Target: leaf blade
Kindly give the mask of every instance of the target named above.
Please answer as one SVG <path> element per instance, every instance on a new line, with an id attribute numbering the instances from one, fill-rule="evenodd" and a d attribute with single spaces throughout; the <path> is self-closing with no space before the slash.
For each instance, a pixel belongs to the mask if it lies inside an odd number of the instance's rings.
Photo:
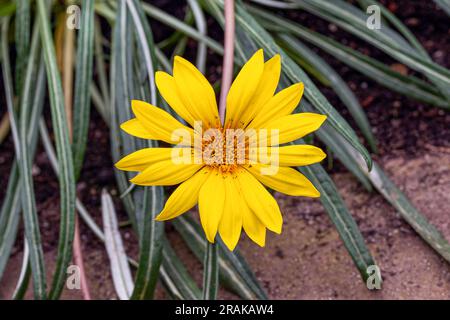
<path id="1" fill-rule="evenodd" d="M 75 201 L 75 182 L 73 160 L 68 131 L 67 126 L 67 119 L 64 106 L 62 86 L 60 77 L 56 62 L 55 50 L 52 42 L 52 38 L 47 13 L 46 3 L 40 0 L 37 4 L 39 27 L 49 87 L 50 101 L 53 127 L 55 132 L 55 137 L 59 168 L 59 179 L 61 203 L 61 217 L 57 259 L 52 285 L 49 294 L 49 298 L 56 299 L 60 296 L 65 280 L 66 270 L 72 255 L 72 244 L 74 235 Z"/>
<path id="2" fill-rule="evenodd" d="M 83 9 L 80 23 L 84 26 L 80 30 L 78 37 L 75 82 L 73 112 L 73 129 L 72 146 L 75 180 L 79 177 L 83 161 L 86 148 L 90 109 L 90 84 L 93 72 L 94 16 L 94 0 L 87 0 L 83 2 Z"/>
<path id="3" fill-rule="evenodd" d="M 111 197 L 106 190 L 102 190 L 102 211 L 103 225 L 105 240 L 105 245 L 111 264 L 111 272 L 113 279 L 115 289 L 120 300 L 128 300 L 130 297 L 133 290 L 133 282 L 131 272 L 119 230 L 116 213 L 115 211 L 113 202 Z"/>
<path id="4" fill-rule="evenodd" d="M 344 137 L 358 150 L 364 158 L 367 165 L 370 171 L 372 161 L 369 153 L 364 146 L 360 143 L 358 138 L 353 130 L 327 100 L 305 73 L 276 45 L 272 38 L 265 29 L 260 26 L 241 4 L 236 3 L 236 21 L 266 53 L 272 56 L 278 53 L 281 55 L 284 65 L 282 72 L 293 82 L 303 82 L 305 85 L 305 93 L 306 97 L 314 106 L 319 111 L 327 115 L 327 121 Z M 223 3 L 221 0 L 213 1 L 222 7 Z"/>
<path id="5" fill-rule="evenodd" d="M 9 20 L 7 17 L 3 22 L 2 29 L 2 68 L 6 94 L 8 110 L 10 117 L 11 128 L 19 166 L 20 178 L 21 201 L 26 232 L 27 240 L 30 246 L 31 264 L 33 272 L 34 288 L 34 294 L 37 299 L 45 299 L 46 295 L 46 287 L 45 268 L 38 221 L 31 169 L 31 157 L 29 153 L 27 128 L 28 130 L 28 113 L 30 109 L 29 101 L 30 97 L 28 88 L 25 85 L 26 94 L 21 100 L 21 114 L 18 120 L 13 101 L 13 92 L 11 74 L 9 60 L 7 39 Z M 31 85 L 38 49 L 38 35 L 36 32 L 33 38 L 32 53 L 32 58 L 28 62 L 26 79 L 28 85 Z M 10 222 L 7 235 L 9 240 L 6 249 L 10 248 L 12 244 L 14 232 L 14 225 L 18 224 L 18 218 Z"/>

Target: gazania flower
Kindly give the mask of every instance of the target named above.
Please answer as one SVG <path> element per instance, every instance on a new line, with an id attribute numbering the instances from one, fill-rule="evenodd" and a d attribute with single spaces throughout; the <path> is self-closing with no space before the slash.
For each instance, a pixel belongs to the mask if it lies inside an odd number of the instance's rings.
<path id="1" fill-rule="evenodd" d="M 266 229 L 279 234 L 282 229 L 282 216 L 277 202 L 265 187 L 293 196 L 320 197 L 319 192 L 307 178 L 292 167 L 308 165 L 324 160 L 325 154 L 320 148 L 307 145 L 285 145 L 318 129 L 325 120 L 327 116 L 313 113 L 303 113 L 291 114 L 299 103 L 303 93 L 303 83 L 297 83 L 276 93 L 281 69 L 280 55 L 276 55 L 264 63 L 263 51 L 259 49 L 243 67 L 233 83 L 227 97 L 225 124 L 220 122 L 214 90 L 207 80 L 191 63 L 180 57 L 175 57 L 173 76 L 163 72 L 156 72 L 156 84 L 161 95 L 176 113 L 185 121 L 186 125 L 158 107 L 136 100 L 132 101 L 132 110 L 136 117 L 122 124 L 121 128 L 131 135 L 144 139 L 161 140 L 173 147 L 146 148 L 135 152 L 121 159 L 116 165 L 117 169 L 140 172 L 129 181 L 137 185 L 150 186 L 157 185 L 162 186 L 179 185 L 168 199 L 157 220 L 173 219 L 191 209 L 198 203 L 200 220 L 208 241 L 214 242 L 218 232 L 228 249 L 233 250 L 237 244 L 242 228 L 255 243 L 265 246 Z M 230 131 L 234 137 L 228 140 Z"/>

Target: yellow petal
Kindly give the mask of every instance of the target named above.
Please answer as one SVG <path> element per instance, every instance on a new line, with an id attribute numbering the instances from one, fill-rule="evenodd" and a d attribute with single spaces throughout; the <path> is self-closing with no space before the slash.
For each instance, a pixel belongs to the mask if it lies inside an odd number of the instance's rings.
<path id="1" fill-rule="evenodd" d="M 176 56 L 174 60 L 174 70 L 173 72 L 179 98 L 190 112 L 193 116 L 194 120 L 201 120 L 205 128 L 216 127 L 220 122 L 216 100 L 216 96 L 212 87 L 208 81 L 198 69 L 188 61 L 178 56 Z"/>
<path id="2" fill-rule="evenodd" d="M 265 124 L 263 130 L 267 130 L 267 135 L 271 139 L 267 141 L 268 145 L 272 145 L 281 144 L 297 140 L 318 129 L 326 119 L 325 115 L 313 113 L 299 113 L 280 117 L 281 118 L 276 119 Z"/>
<path id="3" fill-rule="evenodd" d="M 170 75 L 161 71 L 157 71 L 155 77 L 155 81 L 158 89 L 161 95 L 164 99 L 176 113 L 192 126 L 194 126 L 195 117 L 192 113 L 184 104 L 179 96 L 176 83 L 174 78 Z"/>
<path id="4" fill-rule="evenodd" d="M 199 200 L 199 192 L 202 186 L 208 177 L 210 173 L 209 169 L 205 167 L 200 170 L 191 177 L 177 187 L 167 200 L 163 209 L 160 214 L 156 218 L 156 220 L 160 221 L 172 219 L 184 213 L 189 210 L 196 205 Z"/>
<path id="5" fill-rule="evenodd" d="M 160 140 L 173 144 L 179 144 L 184 140 L 183 145 L 190 145 L 192 141 L 185 141 L 187 137 L 193 137 L 193 129 L 182 124 L 168 113 L 162 109 L 145 102 L 137 100 L 132 100 L 132 109 L 140 123 L 150 134 Z"/>
<path id="6" fill-rule="evenodd" d="M 258 87 L 264 68 L 264 61 L 263 50 L 260 49 L 246 62 L 232 84 L 227 96 L 226 109 L 226 113 L 225 128 L 233 128 L 237 127 L 240 119 L 245 111 L 248 107 Z"/>
<path id="7" fill-rule="evenodd" d="M 139 138 L 153 140 L 157 140 L 159 139 L 156 135 L 151 133 L 147 130 L 144 127 L 139 121 L 136 117 L 132 119 L 127 121 L 121 124 L 120 128 L 127 133 L 131 135 Z"/>
<path id="8" fill-rule="evenodd" d="M 283 219 L 278 205 L 276 201 L 273 197 L 259 181 L 251 174 L 245 170 L 242 169 L 238 174 L 238 180 L 241 186 L 242 194 L 251 210 L 264 225 L 270 230 L 276 233 L 281 233 Z"/>
<path id="9" fill-rule="evenodd" d="M 258 179 L 262 183 L 270 188 L 285 194 L 295 196 L 320 197 L 320 193 L 306 177 L 295 169 L 288 167 L 281 167 L 277 168 L 277 172 L 274 174 L 263 174 L 265 168 L 270 172 L 269 166 L 258 164 L 246 167 L 246 169 Z"/>
<path id="10" fill-rule="evenodd" d="M 279 92 L 264 104 L 253 120 L 248 126 L 248 128 L 263 128 L 266 123 L 274 120 L 283 116 L 290 115 L 300 102 L 304 89 L 303 83 L 297 83 Z"/>
<path id="11" fill-rule="evenodd" d="M 242 214 L 240 206 L 241 201 L 239 201 L 240 197 L 239 187 L 234 176 L 228 175 L 226 179 L 224 179 L 225 185 L 225 201 L 224 208 L 221 220 L 219 226 L 219 230 L 220 236 L 223 241 L 230 251 L 233 251 L 237 244 L 239 240 L 242 228 Z"/>
<path id="12" fill-rule="evenodd" d="M 243 216 L 243 228 L 248 237 L 260 246 L 263 247 L 265 246 L 266 230 L 265 226 L 257 217 L 251 210 L 245 210 Z"/>
<path id="13" fill-rule="evenodd" d="M 218 170 L 214 170 L 208 177 L 208 178 L 200 189 L 199 198 L 199 208 L 200 220 L 206 236 L 209 242 L 214 243 L 220 221 L 221 221 L 224 210 L 225 196 L 226 192 L 225 185 L 226 176 L 223 176 Z"/>
<path id="14" fill-rule="evenodd" d="M 119 161 L 115 164 L 116 168 L 126 171 L 142 171 L 152 164 L 156 162 L 163 161 L 171 159 L 172 153 L 172 148 L 145 148 L 132 153 L 126 156 Z"/>
<path id="15" fill-rule="evenodd" d="M 303 166 L 313 164 L 321 161 L 327 156 L 320 148 L 309 145 L 292 145 L 290 146 L 259 148 L 250 149 L 250 154 L 255 154 L 258 162 L 265 164 L 278 163 L 279 166 Z"/>
<path id="16" fill-rule="evenodd" d="M 249 103 L 248 107 L 244 109 L 243 113 L 239 120 L 239 127 L 246 127 L 249 122 L 254 118 L 256 114 L 260 113 L 262 107 L 271 99 L 275 92 L 279 81 L 281 69 L 281 60 L 280 55 L 277 54 L 266 62 L 264 64 L 264 69 L 260 80 L 258 86 Z"/>
<path id="17" fill-rule="evenodd" d="M 188 179 L 203 166 L 199 164 L 174 164 L 172 159 L 164 161 L 156 162 L 148 167 L 129 181 L 137 185 L 152 186 L 158 185 L 161 186 L 165 186 L 178 184 Z"/>

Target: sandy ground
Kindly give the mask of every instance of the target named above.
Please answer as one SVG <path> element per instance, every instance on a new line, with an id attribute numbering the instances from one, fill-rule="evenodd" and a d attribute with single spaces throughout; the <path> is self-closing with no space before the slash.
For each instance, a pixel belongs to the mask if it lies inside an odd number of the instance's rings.
<path id="1" fill-rule="evenodd" d="M 430 247 L 424 243 L 380 195 L 366 192 L 349 173 L 335 173 L 333 178 L 356 220 L 381 271 L 384 280 L 382 290 L 370 291 L 366 288 L 336 231 L 318 201 L 307 199 L 297 199 L 277 194 L 285 218 L 283 234 L 279 235 L 269 234 L 266 249 L 260 248 L 244 237 L 238 245 L 271 298 L 276 299 L 450 299 L 450 265 L 436 255 Z M 446 238 L 450 240 L 450 149 L 432 148 L 427 155 L 411 159 L 395 158 L 380 160 L 386 170 L 412 201 L 434 224 L 439 226 Z M 85 250 L 88 276 L 94 298 L 116 298 L 109 270 L 104 267 L 109 265 L 102 245 L 93 245 L 90 250 Z M 16 253 L 11 259 L 3 281 L 0 286 L 0 297 L 6 298 L 11 295 L 21 263 L 21 253 Z M 175 237 L 174 244 L 196 280 L 201 284 L 201 266 L 182 246 Z M 71 299 L 80 298 L 79 292 L 66 290 L 62 298 Z M 46 262 L 51 266 L 55 258 L 55 250 L 46 252 Z M 220 298 L 234 298 L 231 294 L 222 289 Z M 159 289 L 158 298 L 164 298 L 165 294 Z"/>
<path id="2" fill-rule="evenodd" d="M 337 233 L 318 202 L 307 200 L 296 201 L 283 196 L 282 209 L 285 215 L 284 233 L 280 236 L 270 236 L 267 250 L 257 250 L 246 241 L 242 246 L 248 260 L 271 297 L 290 299 L 450 299 L 450 265 L 436 255 L 430 247 L 425 244 L 380 195 L 366 193 L 349 174 L 337 174 L 332 177 L 341 191 L 364 236 L 375 259 L 381 270 L 384 281 L 382 290 L 374 292 L 366 289 L 358 274 Z M 393 159 L 384 162 L 384 167 L 412 201 L 435 225 L 439 225 L 446 238 L 450 240 L 450 157 L 447 149 L 447 153 L 435 153 L 411 160 Z"/>

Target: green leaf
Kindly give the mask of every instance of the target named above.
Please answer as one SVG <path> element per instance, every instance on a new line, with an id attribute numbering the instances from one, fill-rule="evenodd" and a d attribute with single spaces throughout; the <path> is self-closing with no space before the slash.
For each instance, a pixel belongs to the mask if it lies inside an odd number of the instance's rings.
<path id="1" fill-rule="evenodd" d="M 420 55 L 427 61 L 432 62 L 432 60 L 425 49 L 409 29 L 390 11 L 385 7 L 376 1 L 368 0 L 360 0 L 358 1 L 362 6 L 364 8 L 371 4 L 376 5 L 379 7 L 383 17 L 395 27 L 404 37 L 409 43 L 416 51 Z M 446 85 L 442 84 L 439 80 L 434 77 L 429 77 L 430 80 L 435 83 L 442 93 L 446 98 L 449 103 L 450 101 L 450 91 Z"/>
<path id="2" fill-rule="evenodd" d="M 298 53 L 294 51 L 289 47 L 281 40 L 279 39 L 279 35 L 274 35 L 276 36 L 276 40 L 278 44 L 291 58 L 294 62 L 298 64 L 303 70 L 314 78 L 318 81 L 324 86 L 331 87 L 331 82 L 312 64 L 302 56 Z"/>
<path id="3" fill-rule="evenodd" d="M 353 155 L 347 152 L 345 148 L 341 144 L 341 139 L 337 139 L 333 138 L 338 135 L 335 130 L 330 126 L 326 123 L 324 123 L 319 130 L 314 133 L 336 156 L 342 163 L 362 184 L 369 192 L 372 191 L 372 186 L 370 182 L 367 178 L 365 172 L 361 170 L 360 166 L 358 162 L 353 156 Z M 303 101 L 299 110 L 310 112 L 314 112 L 314 110 L 310 104 L 305 101 Z"/>
<path id="4" fill-rule="evenodd" d="M 18 93 L 22 92 L 22 88 L 24 75 L 27 59 L 29 53 L 30 35 L 30 0 L 16 0 L 16 4 L 17 6 L 16 10 L 15 23 L 15 42 L 17 57 L 16 63 L 15 78 L 15 82 L 16 92 Z"/>
<path id="5" fill-rule="evenodd" d="M 370 173 L 362 168 L 373 185 L 380 193 L 392 206 L 396 208 L 399 213 L 414 230 L 439 254 L 450 263 L 450 244 L 434 226 L 414 207 L 408 199 L 395 185 L 387 176 L 377 163 L 374 163 L 374 168 Z M 350 153 L 357 159 L 360 166 L 362 165 L 361 159 L 357 153 L 344 141 L 342 141 L 346 151 Z"/>
<path id="6" fill-rule="evenodd" d="M 30 257 L 29 248 L 25 237 L 24 242 L 24 244 L 22 264 L 21 270 L 20 272 L 18 281 L 16 287 L 12 296 L 14 300 L 22 300 L 27 290 L 29 283 L 31 273 L 30 262 Z"/>
<path id="7" fill-rule="evenodd" d="M 199 33 L 206 37 L 207 34 L 207 25 L 205 17 L 201 8 L 197 0 L 187 0 L 189 6 L 192 10 L 196 25 Z M 198 43 L 197 54 L 196 65 L 199 70 L 203 73 L 205 72 L 206 62 L 206 45 L 203 41 Z"/>
<path id="8" fill-rule="evenodd" d="M 163 263 L 161 269 L 161 274 L 167 273 L 167 277 L 163 277 L 163 282 L 167 290 L 172 296 L 175 299 L 200 300 L 202 293 L 195 282 L 190 275 L 183 264 L 180 260 L 167 239 L 163 240 Z M 170 282 L 166 280 L 170 278 Z"/>
<path id="9" fill-rule="evenodd" d="M 133 292 L 132 299 L 149 299 L 153 298 L 154 293 L 159 274 L 159 270 L 162 258 L 162 238 L 164 234 L 164 224 L 155 220 L 156 215 L 162 210 L 163 189 L 160 187 L 148 187 L 144 195 L 149 199 L 143 199 L 144 203 L 148 203 L 149 207 L 145 206 L 142 210 L 145 215 L 144 228 L 140 241 L 140 249 L 139 264 L 135 282 L 135 288 Z"/>
<path id="10" fill-rule="evenodd" d="M 225 270 L 229 268 L 235 269 L 238 274 L 243 278 L 247 287 L 254 293 L 250 296 L 253 298 L 247 298 L 243 292 L 247 290 L 242 288 L 241 284 L 235 283 L 228 284 L 230 287 L 239 288 L 235 291 L 245 299 L 256 299 L 266 300 L 268 299 L 267 295 L 265 291 L 261 286 L 259 282 L 251 268 L 246 261 L 242 254 L 237 250 L 231 251 L 227 249 L 225 245 L 221 239 L 218 239 L 219 247 L 219 258 L 222 258 L 224 260 L 219 259 L 219 266 L 222 268 L 219 270 Z M 234 277 L 233 281 L 236 281 Z M 224 281 L 226 285 L 227 282 Z"/>
<path id="11" fill-rule="evenodd" d="M 55 138 L 59 167 L 60 204 L 61 208 L 60 228 L 57 260 L 51 289 L 49 295 L 50 299 L 57 299 L 60 295 L 64 285 L 67 266 L 69 265 L 72 255 L 72 243 L 74 235 L 75 196 L 75 183 L 73 161 L 67 125 L 67 120 L 65 112 L 60 75 L 56 63 L 56 59 L 45 1 L 38 1 L 37 4 L 39 27 L 44 55 L 48 81 L 52 121 Z"/>
<path id="12" fill-rule="evenodd" d="M 195 289 L 193 285 L 195 283 L 186 272 L 182 270 L 184 268 L 176 255 L 175 257 L 168 255 L 163 255 L 163 265 L 160 270 L 163 284 L 171 296 L 177 297 L 180 299 L 194 299 L 192 293 L 197 292 L 198 294 L 195 299 L 199 299 L 201 295 L 199 288 Z M 94 234 L 100 241 L 105 242 L 105 236 L 103 232 L 91 216 L 81 201 L 78 198 L 76 202 L 76 207 L 80 215 L 83 220 Z M 40 126 L 42 139 L 45 150 L 48 156 L 53 169 L 57 175 L 57 159 L 51 143 L 49 135 L 44 123 L 42 121 Z M 129 257 L 127 259 L 130 264 L 135 267 L 138 267 L 138 263 Z M 177 280 L 180 276 L 184 278 L 184 283 Z"/>
<path id="13" fill-rule="evenodd" d="M 94 83 L 91 83 L 90 87 L 90 91 L 92 103 L 102 118 L 105 123 L 109 126 L 110 122 L 111 115 L 109 114 L 109 110 L 106 108 L 107 104 L 100 93 L 99 89 L 96 87 Z"/>
<path id="14" fill-rule="evenodd" d="M 6 97 L 12 132 L 19 165 L 21 200 L 25 225 L 25 232 L 30 246 L 31 264 L 33 272 L 34 288 L 34 294 L 37 299 L 45 299 L 46 295 L 46 286 L 45 269 L 38 222 L 34 191 L 31 170 L 31 156 L 29 152 L 28 139 L 28 125 L 29 113 L 31 110 L 31 87 L 37 62 L 39 37 L 37 32 L 34 33 L 30 58 L 28 62 L 26 78 L 26 83 L 24 87 L 24 93 L 20 100 L 21 114 L 18 120 L 13 103 L 13 91 L 9 59 L 7 39 L 9 23 L 9 17 L 3 21 L 2 30 L 2 62 L 3 77 L 5 85 Z M 14 229 L 14 221 L 12 221 L 12 226 Z M 10 236 L 9 241 L 14 240 Z M 15 231 L 10 229 L 10 233 Z M 7 246 L 11 247 L 11 243 Z"/>
<path id="15" fill-rule="evenodd" d="M 13 247 L 17 234 L 20 217 L 20 198 L 19 175 L 17 162 L 15 160 L 10 171 L 7 189 L 4 201 L 1 208 L 0 215 L 0 280 L 2 277 Z"/>
<path id="16" fill-rule="evenodd" d="M 107 191 L 103 189 L 102 196 L 102 212 L 105 241 L 106 250 L 111 264 L 111 272 L 115 289 L 120 300 L 128 300 L 133 290 L 133 284 L 131 272 L 119 230 L 116 213 L 114 207 L 113 201 Z"/>
<path id="17" fill-rule="evenodd" d="M 361 183 L 369 192 L 373 190 L 371 183 L 367 178 L 364 173 L 360 168 L 356 160 L 342 148 L 341 144 L 332 137 L 338 133 L 330 126 L 325 123 L 318 132 L 316 132 L 317 137 L 325 144 L 341 162 Z"/>
<path id="18" fill-rule="evenodd" d="M 162 50 L 166 49 L 171 48 L 178 43 L 181 39 L 182 38 L 186 36 L 185 34 L 177 30 L 173 30 L 175 31 L 168 37 L 157 43 L 157 47 Z M 184 15 L 184 23 L 190 26 L 194 23 L 194 17 L 192 13 L 192 10 L 186 10 L 185 14 Z"/>
<path id="19" fill-rule="evenodd" d="M 2 0 L 0 4 L 0 17 L 4 17 L 9 16 L 12 14 L 16 11 L 16 5 L 15 1 L 7 0 Z M 5 2 L 7 3 L 4 3 Z"/>
<path id="20" fill-rule="evenodd" d="M 113 163 L 119 161 L 124 154 L 130 153 L 136 150 L 135 143 L 135 139 L 123 133 L 120 129 L 120 124 L 132 118 L 130 104 L 131 99 L 128 93 L 128 86 L 131 81 L 128 81 L 129 73 L 128 69 L 132 69 L 130 65 L 131 57 L 129 55 L 132 47 L 127 41 L 127 33 L 129 28 L 131 28 L 131 22 L 125 11 L 126 2 L 120 5 L 125 8 L 118 11 L 113 33 L 110 73 L 110 93 L 112 103 L 110 111 L 110 131 L 111 151 Z M 128 193 L 121 199 L 135 230 L 138 230 L 135 213 L 136 208 L 133 199 L 132 194 Z M 125 172 L 120 170 L 114 170 L 116 181 L 120 194 L 123 194 L 129 187 L 128 180 L 132 177 Z"/>
<path id="21" fill-rule="evenodd" d="M 226 248 L 222 241 L 218 240 L 219 248 L 219 278 L 221 283 L 244 299 L 267 299 L 267 295 L 259 284 L 250 268 L 243 257 L 239 253 L 237 249 L 231 252 Z M 183 215 L 172 221 L 173 224 L 195 256 L 201 261 L 204 258 L 206 246 L 206 240 L 203 232 L 200 226 L 190 218 Z"/>
<path id="22" fill-rule="evenodd" d="M 155 220 L 156 215 L 162 210 L 164 196 L 162 187 L 154 187 L 143 188 L 142 197 L 135 200 L 135 204 L 143 206 L 137 208 L 137 218 L 139 225 L 143 225 L 140 235 L 140 254 L 138 271 L 136 275 L 135 286 L 131 299 L 149 299 L 153 297 L 159 273 L 159 269 L 162 258 L 162 239 L 164 232 L 164 224 Z M 127 0 L 126 5 L 133 21 L 139 49 L 138 56 L 139 65 L 144 72 L 145 80 L 140 83 L 138 78 L 134 83 L 134 87 L 129 93 L 136 95 L 140 94 L 139 98 L 148 101 L 153 105 L 157 105 L 157 94 L 154 76 L 155 70 L 154 66 L 155 62 L 153 50 L 154 46 L 152 32 L 144 14 L 140 1 L 134 0 Z M 140 147 L 151 147 L 155 144 L 150 141 L 146 145 L 137 140 L 136 145 Z M 120 10 L 125 10 L 123 3 Z M 140 193 L 135 194 L 139 197 Z M 127 103 L 130 105 L 131 101 Z"/>
<path id="23" fill-rule="evenodd" d="M 223 55 L 223 48 L 221 44 L 214 40 L 210 38 L 183 22 L 162 10 L 148 3 L 144 3 L 143 8 L 145 13 L 154 19 L 163 23 L 185 34 L 193 39 L 205 44 L 212 50 L 217 53 Z"/>
<path id="24" fill-rule="evenodd" d="M 79 31 L 78 39 L 76 63 L 75 85 L 74 89 L 73 122 L 73 134 L 72 147 L 75 177 L 78 180 L 82 166 L 86 147 L 89 123 L 90 105 L 90 84 L 92 80 L 93 67 L 94 21 L 94 0 L 85 0 L 83 4 L 80 23 L 83 27 Z"/>
<path id="25" fill-rule="evenodd" d="M 376 264 L 367 247 L 355 221 L 349 212 L 335 185 L 329 176 L 320 164 L 316 164 L 309 166 L 301 167 L 297 168 L 314 184 L 321 194 L 320 200 L 327 212 L 331 220 L 335 226 L 346 248 L 359 271 L 365 282 L 369 276 L 367 268 L 372 265 Z"/>
<path id="26" fill-rule="evenodd" d="M 105 55 L 103 51 L 102 41 L 103 39 L 101 32 L 101 24 L 100 20 L 97 16 L 95 19 L 94 36 L 94 44 L 95 64 L 100 86 L 102 98 L 106 106 L 110 106 L 111 102 L 110 95 L 106 70 Z M 109 119 L 104 121 L 109 122 L 110 114 L 107 112 L 103 114 L 104 119 L 108 118 Z M 110 111 L 107 107 L 105 111 Z M 92 91 L 91 89 L 91 94 L 93 94 Z M 91 87 L 93 84 L 91 82 Z"/>
<path id="27" fill-rule="evenodd" d="M 344 104 L 345 104 L 356 123 L 369 143 L 373 151 L 376 151 L 376 141 L 365 113 L 354 94 L 335 70 L 328 65 L 324 60 L 292 36 L 285 34 L 281 34 L 280 39 L 284 46 L 290 48 L 291 56 L 296 57 L 300 60 L 306 60 L 325 78 L 330 82 L 332 88 Z"/>
<path id="28" fill-rule="evenodd" d="M 450 16 L 450 1 L 448 0 L 433 0 L 436 4 Z"/>
<path id="29" fill-rule="evenodd" d="M 205 300 L 215 300 L 217 296 L 219 284 L 218 280 L 219 276 L 218 255 L 218 248 L 217 244 L 206 242 L 206 248 L 204 256 L 203 269 L 203 287 L 202 298 Z M 206 35 L 206 21 L 201 8 L 196 0 L 188 0 L 188 3 L 193 12 L 199 32 L 203 35 Z M 205 72 L 206 54 L 206 45 L 203 43 L 199 43 L 196 65 L 199 70 L 203 73 Z"/>
<path id="30" fill-rule="evenodd" d="M 346 247 L 364 279 L 368 277 L 367 270 L 367 266 L 375 264 L 367 248 L 356 224 L 346 208 L 344 203 L 330 178 L 320 165 L 313 168 L 307 167 L 302 168 L 303 172 L 310 177 L 314 184 L 318 187 L 322 194 L 321 199 L 325 207 L 343 240 Z M 269 51 L 269 55 L 281 50 L 273 45 L 273 41 L 261 27 L 255 23 L 249 15 L 245 13 L 243 9 L 237 6 L 237 21 L 251 36 L 253 40 L 263 47 L 266 52 Z M 332 108 L 321 94 L 307 77 L 295 63 L 282 53 L 284 65 L 284 73 L 291 82 L 299 82 L 298 73 L 307 78 L 305 82 L 305 91 L 308 86 L 313 86 L 313 90 L 310 91 L 314 99 L 307 99 L 313 103 L 315 108 L 323 107 L 323 104 L 317 104 L 318 99 L 323 99 L 328 106 Z M 340 118 L 339 114 L 333 109 L 333 112 Z M 327 121 L 340 132 L 333 124 L 332 122 Z M 351 135 L 356 135 L 350 128 Z M 246 55 L 251 54 L 246 51 Z M 347 127 L 349 126 L 344 122 Z M 368 157 L 367 151 L 365 152 Z M 308 92 L 306 91 L 308 98 Z"/>
<path id="31" fill-rule="evenodd" d="M 288 32 L 303 39 L 325 51 L 337 59 L 382 85 L 414 99 L 442 107 L 449 107 L 448 103 L 440 94 L 436 89 L 427 83 L 413 76 L 404 76 L 399 73 L 394 71 L 384 64 L 344 45 L 318 33 L 310 30 L 298 24 L 283 19 L 265 11 L 252 7 L 248 7 L 250 12 L 262 20 L 263 24 L 266 28 L 273 29 L 277 32 Z"/>
<path id="32" fill-rule="evenodd" d="M 390 180 L 377 164 L 375 162 L 374 171 L 369 173 L 370 179 L 375 187 L 385 198 L 393 206 L 397 209 L 400 214 L 424 240 L 445 259 L 450 263 L 450 244 L 442 235 L 410 202 L 407 198 Z"/>
<path id="33" fill-rule="evenodd" d="M 444 92 L 450 94 L 450 71 L 434 63 L 430 60 L 425 58 L 415 51 L 411 49 L 410 45 L 396 33 L 387 27 L 382 28 L 379 30 L 372 30 L 366 27 L 366 16 L 357 8 L 341 0 L 336 0 L 332 2 L 327 2 L 315 0 L 305 0 L 303 1 L 295 0 L 302 8 L 333 23 L 347 31 L 359 37 L 383 51 L 394 58 L 415 70 L 421 72 L 428 77 L 435 83 L 439 83 L 443 88 L 447 88 Z"/>
<path id="34" fill-rule="evenodd" d="M 202 296 L 200 290 L 196 287 L 195 283 L 185 270 L 181 262 L 175 254 L 175 256 L 169 252 L 168 254 L 163 254 L 163 264 L 160 269 L 160 274 L 164 285 L 170 295 L 179 299 L 198 299 Z M 105 236 L 103 232 L 89 213 L 81 201 L 78 198 L 76 202 L 76 207 L 80 215 L 83 220 L 94 234 L 100 241 L 105 242 Z M 48 156 L 53 169 L 57 175 L 57 159 L 51 143 L 49 135 L 44 123 L 41 121 L 40 129 L 44 148 Z M 130 264 L 135 267 L 138 267 L 138 263 L 129 257 L 127 259 Z M 178 281 L 181 277 L 185 281 Z"/>
<path id="35" fill-rule="evenodd" d="M 218 286 L 218 277 L 219 273 L 218 260 L 218 243 L 211 243 L 207 241 L 206 244 L 206 248 L 204 256 L 203 284 L 203 292 L 202 296 L 204 300 L 214 300 L 217 298 Z"/>
<path id="36" fill-rule="evenodd" d="M 420 53 L 424 56 L 428 55 L 426 51 L 414 35 L 392 12 L 377 1 L 373 0 L 358 0 L 358 2 L 364 11 L 367 11 L 367 7 L 371 5 L 375 5 L 379 7 L 381 13 L 383 18 L 384 18 L 396 28 L 401 34 L 410 44 L 412 46 Z"/>
<path id="37" fill-rule="evenodd" d="M 327 116 L 327 121 L 362 154 L 370 171 L 372 161 L 368 152 L 360 142 L 357 136 L 353 130 L 337 111 L 333 107 L 304 72 L 278 46 L 264 28 L 262 28 L 240 3 L 236 3 L 236 21 L 257 44 L 270 56 L 280 53 L 283 63 L 282 73 L 292 82 L 303 82 L 305 86 L 305 94 L 308 101 L 312 103 L 315 108 Z M 215 0 L 214 2 L 223 7 L 223 0 Z M 247 57 L 251 54 L 247 52 Z"/>
<path id="38" fill-rule="evenodd" d="M 166 239 L 163 240 L 163 258 L 160 273 L 163 285 L 172 297 L 176 299 L 196 300 L 201 298 L 201 292 L 195 282 L 189 274 L 183 264 L 175 253 Z M 105 242 L 105 236 L 94 220 L 87 211 L 81 201 L 77 200 L 77 209 L 83 220 L 94 233 L 100 241 Z M 127 257 L 128 261 L 137 268 L 138 264 L 133 260 Z"/>
<path id="39" fill-rule="evenodd" d="M 124 105 L 118 102 L 117 107 L 115 101 L 123 101 L 123 86 L 124 86 L 123 77 L 118 75 L 121 73 L 126 76 L 130 73 L 122 71 L 120 58 L 124 53 L 121 46 L 127 33 L 125 32 L 120 33 L 121 23 L 121 19 L 117 19 L 113 44 L 111 71 L 110 77 L 111 83 L 111 100 L 112 98 L 111 119 L 106 122 L 111 128 L 112 140 L 111 138 L 113 158 L 116 162 L 122 155 L 121 139 L 122 137 L 118 127 L 120 122 L 119 117 L 124 117 L 122 121 L 129 120 L 123 114 Z M 190 291 L 188 283 L 193 283 L 193 279 L 188 279 L 186 274 L 178 268 L 182 267 L 181 262 L 167 261 L 168 256 L 163 254 L 163 264 L 160 269 L 160 274 L 165 287 L 173 297 L 191 299 L 194 297 L 185 294 Z M 136 205 L 131 193 L 126 192 L 129 188 L 127 179 L 123 172 L 114 169 L 119 186 L 120 193 L 125 195 L 121 198 L 128 212 L 134 215 Z M 95 223 L 80 202 L 77 206 L 81 216 L 100 239 L 102 239 L 102 235 Z M 180 275 L 185 276 L 183 281 L 178 280 Z M 122 61 L 129 61 L 129 59 L 122 56 Z M 136 87 L 143 88 L 140 82 Z M 99 103 L 104 103 L 100 99 Z M 137 232 L 142 233 L 142 229 Z M 145 272 L 145 267 L 141 269 Z M 104 109 L 105 105 L 100 108 Z M 135 188 L 138 190 L 143 188 Z M 144 67 L 145 70 L 145 63 L 143 63 Z"/>
<path id="40" fill-rule="evenodd" d="M 1 208 L 0 215 L 0 279 L 2 278 L 3 272 L 9 257 L 17 232 L 20 216 L 21 202 L 21 190 L 19 184 L 19 171 L 17 159 L 15 159 L 9 177 L 7 189 L 4 201 Z M 27 141 L 30 151 L 31 157 L 34 158 L 38 137 L 37 133 L 38 125 L 38 121 L 42 112 L 45 93 L 45 72 L 43 63 L 39 63 L 39 75 L 32 81 L 37 84 L 34 90 L 35 95 L 33 101 L 31 117 L 27 126 L 28 130 Z"/>

